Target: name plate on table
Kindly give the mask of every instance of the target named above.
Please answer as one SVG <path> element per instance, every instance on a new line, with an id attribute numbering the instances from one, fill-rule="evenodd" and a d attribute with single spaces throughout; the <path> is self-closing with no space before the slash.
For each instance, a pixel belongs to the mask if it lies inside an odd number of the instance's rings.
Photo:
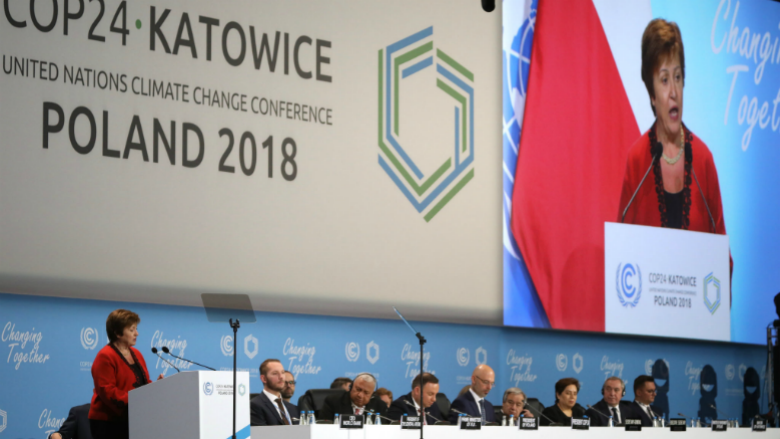
<path id="1" fill-rule="evenodd" d="M 589 419 L 580 419 L 572 418 L 572 429 L 575 430 L 589 430 Z"/>
<path id="2" fill-rule="evenodd" d="M 711 425 L 712 427 L 712 431 L 727 431 L 728 425 L 728 421 L 726 420 L 713 420 Z"/>
<path id="3" fill-rule="evenodd" d="M 481 430 L 482 422 L 481 417 L 469 417 L 463 416 L 465 417 L 461 417 L 460 426 L 459 430 Z"/>
<path id="4" fill-rule="evenodd" d="M 519 428 L 521 430 L 538 430 L 539 426 L 539 422 L 538 418 L 522 418 L 520 419 Z"/>
<path id="5" fill-rule="evenodd" d="M 669 424 L 670 431 L 675 432 L 685 432 L 687 427 L 686 419 L 682 418 L 674 418 L 670 419 Z"/>
<path id="6" fill-rule="evenodd" d="M 411 429 L 420 429 L 422 424 L 421 420 L 421 416 L 411 416 L 404 414 L 401 418 L 400 424 L 402 430 Z"/>
<path id="7" fill-rule="evenodd" d="M 754 419 L 752 427 L 752 431 L 757 432 L 765 432 L 767 428 L 766 420 L 760 419 Z"/>
<path id="8" fill-rule="evenodd" d="M 364 419 L 362 415 L 341 415 L 339 418 L 339 424 L 341 429 L 363 429 L 364 425 Z"/>
<path id="9" fill-rule="evenodd" d="M 641 419 L 626 419 L 625 422 L 625 431 L 641 431 L 642 429 L 642 424 Z"/>

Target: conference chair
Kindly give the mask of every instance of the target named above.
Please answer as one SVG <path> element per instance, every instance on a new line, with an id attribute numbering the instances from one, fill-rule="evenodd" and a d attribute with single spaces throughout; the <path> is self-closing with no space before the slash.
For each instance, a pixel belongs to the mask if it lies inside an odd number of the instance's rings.
<path id="1" fill-rule="evenodd" d="M 444 417 L 446 422 L 446 417 L 450 410 L 451 405 L 450 401 L 444 393 L 437 393 L 436 398 L 436 403 Z"/>
<path id="2" fill-rule="evenodd" d="M 323 407 L 326 398 L 332 395 L 344 393 L 346 391 L 342 389 L 309 389 L 298 399 L 298 407 L 299 411 L 309 411 L 314 410 L 316 418 L 323 421 L 333 421 L 331 420 L 324 420 L 320 419 L 320 411 Z"/>

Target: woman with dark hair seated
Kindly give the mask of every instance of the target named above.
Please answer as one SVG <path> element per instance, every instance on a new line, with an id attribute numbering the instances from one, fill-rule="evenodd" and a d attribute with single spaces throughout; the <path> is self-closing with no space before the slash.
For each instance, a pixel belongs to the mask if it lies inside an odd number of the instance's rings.
<path id="1" fill-rule="evenodd" d="M 581 418 L 585 415 L 585 411 L 581 407 L 576 404 L 577 400 L 577 396 L 580 388 L 580 384 L 578 380 L 574 378 L 563 378 L 556 383 L 555 388 L 556 400 L 554 405 L 546 408 L 542 413 L 544 415 L 540 421 L 542 426 L 548 426 L 552 425 L 563 426 L 571 426 L 571 418 Z"/>
<path id="2" fill-rule="evenodd" d="M 131 311 L 119 309 L 110 313 L 106 322 L 106 330 L 110 343 L 99 351 L 91 368 L 94 384 L 94 391 L 88 416 L 93 439 L 127 439 L 129 435 L 128 404 L 128 392 L 150 382 L 148 371 L 143 357 L 139 351 L 134 348 L 138 335 L 137 326 L 140 322 L 139 316 Z M 161 373 L 158 380 L 164 377 Z"/>

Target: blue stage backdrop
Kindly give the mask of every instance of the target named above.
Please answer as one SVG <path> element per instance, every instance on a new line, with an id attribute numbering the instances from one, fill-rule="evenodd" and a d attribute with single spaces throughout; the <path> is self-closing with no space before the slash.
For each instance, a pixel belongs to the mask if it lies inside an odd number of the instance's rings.
<path id="1" fill-rule="evenodd" d="M 251 373 L 250 393 L 261 392 L 258 367 L 265 358 L 277 358 L 294 373 L 298 382 L 294 401 L 308 389 L 327 387 L 336 376 L 353 376 L 365 370 L 376 375 L 380 386 L 391 389 L 396 397 L 409 392 L 410 382 L 419 368 L 419 346 L 415 337 L 401 321 L 348 318 L 256 312 L 257 323 L 242 325 L 235 344 L 228 324 L 209 323 L 202 308 L 0 294 L 0 375 L 2 382 L 0 396 L 1 438 L 42 438 L 61 424 L 70 407 L 88 402 L 92 394 L 91 364 L 98 350 L 107 343 L 104 320 L 112 310 L 125 307 L 141 315 L 137 348 L 144 354 L 151 376 L 176 373 L 152 354 L 150 348 L 167 346 L 176 354 L 226 371 L 231 369 L 233 349 L 238 349 L 238 367 Z M 616 375 L 629 382 L 626 399 L 633 399 L 632 382 L 639 374 L 654 374 L 660 390 L 656 402 L 666 401 L 666 413 L 699 416 L 701 388 L 715 395 L 716 407 L 733 417 L 741 416 L 746 387 L 743 378 L 748 368 L 755 368 L 764 381 L 765 350 L 757 346 L 658 339 L 541 330 L 414 322 L 416 328 L 426 336 L 425 368 L 441 378 L 441 390 L 452 400 L 463 386 L 470 383 L 470 373 L 477 364 L 488 364 L 496 370 L 496 386 L 487 398 L 496 405 L 507 386 L 518 386 L 547 406 L 554 403 L 554 381 L 564 377 L 577 377 L 583 384 L 578 402 L 583 405 L 598 402 L 602 383 L 607 376 Z M 716 372 L 713 380 L 702 383 L 699 376 L 707 364 Z M 183 370 L 195 369 L 180 361 L 174 362 Z M 747 393 L 757 396 L 754 386 Z M 701 416 L 715 416 L 704 411 Z"/>

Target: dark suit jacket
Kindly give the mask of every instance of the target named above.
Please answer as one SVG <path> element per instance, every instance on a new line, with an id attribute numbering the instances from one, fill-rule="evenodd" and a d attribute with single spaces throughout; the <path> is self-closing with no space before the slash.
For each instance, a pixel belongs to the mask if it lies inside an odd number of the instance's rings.
<path id="1" fill-rule="evenodd" d="M 571 426 L 571 417 L 566 416 L 558 406 L 559 405 L 555 404 L 544 409 L 542 413 L 544 416 L 541 417 L 540 424 L 542 426 L 549 426 L 554 423 L 560 426 Z M 572 409 L 572 418 L 581 418 L 585 415 L 585 411 L 580 405 L 575 405 Z"/>
<path id="2" fill-rule="evenodd" d="M 388 411 L 388 417 L 394 420 L 400 420 L 403 414 L 417 416 L 417 411 L 414 405 L 411 392 L 393 401 Z M 446 421 L 435 401 L 431 407 L 426 408 L 426 417 L 427 425 L 433 425 L 437 422 L 442 421 Z"/>
<path id="3" fill-rule="evenodd" d="M 277 405 L 266 396 L 265 393 L 261 393 L 250 400 L 250 418 L 251 426 L 266 426 L 285 425 L 278 412 Z M 288 411 L 291 418 L 299 418 L 300 414 L 296 406 L 282 400 L 285 407 Z M 293 426 L 300 423 L 294 419 L 291 419 Z"/>
<path id="4" fill-rule="evenodd" d="M 632 416 L 629 417 L 633 419 L 637 418 L 641 419 L 643 427 L 652 427 L 653 421 L 648 415 L 646 411 L 635 401 L 629 406 L 632 412 Z M 650 406 L 655 416 L 660 417 L 662 416 L 661 412 L 654 408 L 655 407 Z"/>
<path id="5" fill-rule="evenodd" d="M 457 424 L 457 420 L 459 413 L 451 409 L 453 409 L 455 409 L 470 416 L 479 417 L 481 416 L 478 406 L 471 392 L 467 390 L 464 394 L 455 399 L 452 403 L 450 411 L 448 415 L 448 421 L 453 425 Z M 494 407 L 487 399 L 484 399 L 485 413 L 486 422 L 496 422 Z"/>
<path id="6" fill-rule="evenodd" d="M 353 415 L 354 413 L 350 396 L 350 392 L 346 391 L 344 393 L 332 395 L 326 398 L 323 407 L 320 412 L 320 418 L 324 420 L 332 420 L 336 414 L 340 414 Z M 366 412 L 373 412 L 385 416 L 388 408 L 385 402 L 378 398 L 372 397 L 364 408 Z M 382 420 L 383 424 L 387 420 Z"/>
<path id="7" fill-rule="evenodd" d="M 585 413 L 590 420 L 590 425 L 598 427 L 608 426 L 608 417 L 613 415 L 611 410 L 603 398 L 602 400 L 592 406 L 599 412 L 589 408 Z M 620 401 L 618 406 L 620 415 L 620 423 L 615 419 L 615 425 L 623 425 L 627 416 L 631 417 L 634 416 L 631 407 L 631 402 L 627 401 Z"/>
<path id="8" fill-rule="evenodd" d="M 67 418 L 57 432 L 65 439 L 92 439 L 90 431 L 90 426 L 88 416 L 90 408 L 90 404 L 88 403 L 83 405 L 72 407 Z"/>

